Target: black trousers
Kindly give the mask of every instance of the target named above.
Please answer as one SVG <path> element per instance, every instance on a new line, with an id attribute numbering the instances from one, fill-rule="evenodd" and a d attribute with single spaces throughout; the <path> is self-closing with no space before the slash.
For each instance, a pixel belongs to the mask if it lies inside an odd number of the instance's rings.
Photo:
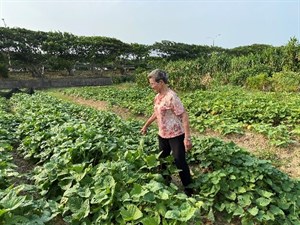
<path id="1" fill-rule="evenodd" d="M 175 160 L 176 167 L 180 170 L 179 175 L 182 183 L 184 187 L 188 186 L 192 181 L 189 167 L 186 161 L 185 151 L 184 140 L 184 134 L 173 138 L 168 138 L 168 139 L 158 136 L 159 146 L 159 148 L 161 152 L 160 158 L 164 158 L 170 155 L 171 151 L 173 156 Z M 162 169 L 166 169 L 166 165 L 162 163 L 161 168 Z"/>

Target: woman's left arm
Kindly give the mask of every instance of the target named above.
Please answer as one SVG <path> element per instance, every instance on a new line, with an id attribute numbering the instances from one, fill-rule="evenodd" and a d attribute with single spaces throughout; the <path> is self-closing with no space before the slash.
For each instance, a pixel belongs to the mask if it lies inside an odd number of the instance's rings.
<path id="1" fill-rule="evenodd" d="M 190 150 L 192 148 L 191 135 L 189 121 L 188 113 L 185 111 L 184 111 L 181 116 L 182 116 L 182 121 L 185 134 L 184 143 L 186 151 Z"/>

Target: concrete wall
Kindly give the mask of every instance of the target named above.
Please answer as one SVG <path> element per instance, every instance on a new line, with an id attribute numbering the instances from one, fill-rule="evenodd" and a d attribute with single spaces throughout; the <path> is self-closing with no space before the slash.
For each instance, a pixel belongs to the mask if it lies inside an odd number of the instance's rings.
<path id="1" fill-rule="evenodd" d="M 0 89 L 24 88 L 32 88 L 36 89 L 53 88 L 69 87 L 90 86 L 97 86 L 108 85 L 112 84 L 112 79 L 110 78 L 99 77 L 83 78 L 76 78 L 72 77 L 70 78 L 62 78 L 50 79 L 44 78 L 33 80 L 6 80 L 4 79 L 0 80 Z"/>

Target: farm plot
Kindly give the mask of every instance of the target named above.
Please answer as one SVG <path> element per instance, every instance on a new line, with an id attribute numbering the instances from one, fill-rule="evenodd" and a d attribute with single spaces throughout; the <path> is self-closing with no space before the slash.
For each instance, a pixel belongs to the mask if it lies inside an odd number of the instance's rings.
<path id="1" fill-rule="evenodd" d="M 1 154 L 1 184 L 0 221 L 4 224 L 50 224 L 58 215 L 69 224 L 202 224 L 209 222 L 217 223 L 221 213 L 223 220 L 221 225 L 237 219 L 243 224 L 299 224 L 300 210 L 300 184 L 275 168 L 268 161 L 260 160 L 232 143 L 226 143 L 214 138 L 194 138 L 195 147 L 193 153 L 188 156 L 193 169 L 195 195 L 189 198 L 181 191 L 181 187 L 174 184 L 167 186 L 157 170 L 159 163 L 155 140 L 156 131 L 152 130 L 149 136 L 140 136 L 139 131 L 142 123 L 135 121 L 126 121 L 111 113 L 103 112 L 60 101 L 43 93 L 38 93 L 33 96 L 15 95 L 3 108 L 9 109 L 1 113 L 12 115 L 1 120 L 1 127 L 5 127 L 2 138 L 8 142 L 1 145 L 1 151 L 8 155 Z M 14 171 L 10 152 L 13 148 L 36 166 L 28 176 L 32 179 L 32 185 L 16 184 L 15 180 L 19 175 L 15 173 L 7 174 L 7 169 Z M 171 160 L 168 160 L 170 173 L 174 174 L 175 168 Z"/>
<path id="2" fill-rule="evenodd" d="M 295 178 L 300 178 L 300 137 L 299 133 L 300 115 L 300 98 L 298 94 L 286 93 L 278 93 L 248 92 L 240 88 L 225 88 L 223 87 L 217 90 L 199 91 L 188 93 L 180 93 L 180 96 L 189 112 L 191 124 L 193 128 L 193 133 L 198 136 L 216 137 L 228 142 L 232 141 L 251 152 L 260 158 L 270 160 L 274 165 Z M 99 109 L 104 102 L 109 104 L 109 110 L 113 110 L 120 115 L 129 115 L 130 118 L 141 118 L 145 120 L 145 115 L 148 116 L 152 113 L 152 102 L 154 95 L 153 91 L 148 88 L 140 88 L 132 84 L 105 87 L 93 87 L 64 89 L 59 93 L 56 89 L 55 94 L 63 93 L 73 97 L 73 101 L 92 106 Z"/>
<path id="3" fill-rule="evenodd" d="M 248 130 L 263 134 L 267 137 L 272 145 L 285 147 L 291 144 L 299 143 L 300 139 L 300 95 L 292 93 L 276 93 L 248 92 L 240 88 L 227 87 L 209 91 L 197 91 L 190 93 L 182 93 L 180 96 L 189 112 L 192 127 L 199 132 L 204 132 L 209 129 L 216 131 L 223 135 L 232 134 L 242 134 Z M 64 89 L 63 93 L 88 99 L 107 101 L 112 105 L 118 105 L 128 109 L 138 115 L 151 115 L 152 109 L 152 102 L 154 95 L 153 91 L 148 88 L 140 88 L 133 84 L 121 88 L 117 86 L 99 88 L 95 87 L 91 87 Z"/>

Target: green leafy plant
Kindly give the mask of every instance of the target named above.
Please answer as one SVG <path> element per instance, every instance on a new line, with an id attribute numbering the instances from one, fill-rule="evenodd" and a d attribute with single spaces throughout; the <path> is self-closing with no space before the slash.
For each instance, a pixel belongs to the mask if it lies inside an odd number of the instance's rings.
<path id="1" fill-rule="evenodd" d="M 0 219 L 4 224 L 10 221 L 35 221 L 39 224 L 46 224 L 59 215 L 69 224 L 176 224 L 202 223 L 203 218 L 212 222 L 221 214 L 226 223 L 237 219 L 243 224 L 298 224 L 300 216 L 300 184 L 275 168 L 269 161 L 258 159 L 232 143 L 225 143 L 215 138 L 193 138 L 194 149 L 188 156 L 193 172 L 195 195 L 188 198 L 174 182 L 167 186 L 158 170 L 160 162 L 156 144 L 156 129 L 150 130 L 148 135 L 141 138 L 139 131 L 143 123 L 136 121 L 124 121 L 114 114 L 63 102 L 42 93 L 31 96 L 15 95 L 11 101 L 19 125 L 14 127 L 20 145 L 17 150 L 29 159 L 34 159 L 37 164 L 31 176 L 34 185 L 26 187 L 26 196 L 19 191 L 25 188 L 12 189 L 8 187 L 10 180 L 6 182 L 6 190 L 0 192 L 3 199 L 0 204 L 3 215 Z M 228 106 L 219 102 L 212 108 L 206 105 L 199 111 L 205 115 L 220 116 Z M 177 172 L 172 161 L 167 159 L 169 169 L 168 174 Z M 30 197 L 33 192 L 41 193 L 37 199 Z"/>

